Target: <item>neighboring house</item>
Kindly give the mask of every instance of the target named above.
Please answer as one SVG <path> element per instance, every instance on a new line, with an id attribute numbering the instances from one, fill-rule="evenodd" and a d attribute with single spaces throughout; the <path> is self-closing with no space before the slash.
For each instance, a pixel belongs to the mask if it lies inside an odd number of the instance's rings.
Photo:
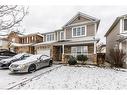
<path id="1" fill-rule="evenodd" d="M 8 39 L 4 38 L 0 38 L 0 51 L 1 49 L 5 49 L 9 50 L 8 45 Z"/>
<path id="2" fill-rule="evenodd" d="M 106 39 L 106 55 L 108 55 L 111 48 L 112 49 L 116 48 L 123 49 L 127 54 L 127 15 L 122 15 L 124 16 L 117 17 L 116 19 L 109 29 L 105 35 Z"/>
<path id="3" fill-rule="evenodd" d="M 108 56 L 110 51 L 110 49 L 122 49 L 127 55 L 127 15 L 122 15 L 124 16 L 117 17 L 115 21 L 114 22 L 105 35 L 106 39 L 106 56 Z M 127 67 L 126 63 L 124 67 L 127 68 Z M 127 64 L 127 57 L 125 61 Z"/>
<path id="4" fill-rule="evenodd" d="M 41 33 L 37 33 L 26 35 L 24 35 L 16 32 L 12 32 L 8 35 L 9 45 L 10 50 L 15 52 L 18 53 L 26 52 L 27 53 L 35 54 L 34 46 L 32 46 L 36 43 L 39 43 L 43 41 L 43 35 L 39 34 Z"/>
<path id="5" fill-rule="evenodd" d="M 96 45 L 99 40 L 100 39 L 95 38 L 98 28 L 100 20 L 99 20 L 96 18 L 90 16 L 80 12 L 77 14 L 65 24 L 62 28 L 63 29 L 58 30 L 48 33 L 44 33 L 44 42 L 36 44 L 35 45 L 35 49 L 37 54 L 40 53 L 46 54 L 50 55 L 53 59 L 55 61 L 60 61 L 65 62 L 65 60 L 66 56 L 71 55 L 76 56 L 80 54 L 82 54 L 86 55 L 91 59 L 93 60 L 95 56 L 95 60 L 96 58 Z"/>

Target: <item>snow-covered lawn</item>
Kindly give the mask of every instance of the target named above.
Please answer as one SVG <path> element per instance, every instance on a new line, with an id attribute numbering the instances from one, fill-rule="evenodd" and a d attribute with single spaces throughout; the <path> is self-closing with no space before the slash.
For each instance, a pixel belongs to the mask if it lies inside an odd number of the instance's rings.
<path id="1" fill-rule="evenodd" d="M 24 85 L 15 87 L 14 89 L 127 89 L 127 72 L 112 70 L 114 69 L 108 69 L 100 68 L 95 66 L 85 67 L 84 67 L 63 66 L 61 67 L 43 75 L 34 79 L 30 81 L 25 83 Z"/>
<path id="2" fill-rule="evenodd" d="M 5 69 L 0 69 L 0 89 L 6 89 L 11 87 L 17 84 L 22 82 L 23 81 L 30 79 L 39 75 L 48 71 L 49 71 L 54 68 L 58 67 L 58 65 L 54 65 L 51 67 L 47 67 L 36 71 L 36 72 L 29 74 L 26 73 L 22 74 L 13 74 L 9 71 L 11 70 Z"/>

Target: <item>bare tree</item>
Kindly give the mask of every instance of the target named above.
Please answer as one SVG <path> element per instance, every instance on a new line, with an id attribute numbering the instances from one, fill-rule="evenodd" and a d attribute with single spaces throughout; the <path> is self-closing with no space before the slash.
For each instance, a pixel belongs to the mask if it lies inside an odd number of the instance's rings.
<path id="1" fill-rule="evenodd" d="M 0 5 L 0 31 L 6 30 L 10 29 L 18 24 L 20 24 L 20 23 L 27 14 L 28 13 L 27 10 L 28 8 L 25 7 L 20 5 L 21 6 L 15 5 Z"/>

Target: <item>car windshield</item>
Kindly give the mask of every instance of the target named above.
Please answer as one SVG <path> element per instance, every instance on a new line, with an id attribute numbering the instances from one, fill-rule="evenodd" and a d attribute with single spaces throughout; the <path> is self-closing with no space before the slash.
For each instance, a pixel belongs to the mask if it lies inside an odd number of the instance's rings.
<path id="1" fill-rule="evenodd" d="M 14 58 L 18 59 L 19 58 L 23 56 L 25 54 L 23 53 L 19 54 L 18 54 L 13 57 Z"/>
<path id="2" fill-rule="evenodd" d="M 27 58 L 25 59 L 28 61 L 34 61 L 38 59 L 41 55 L 33 55 Z"/>

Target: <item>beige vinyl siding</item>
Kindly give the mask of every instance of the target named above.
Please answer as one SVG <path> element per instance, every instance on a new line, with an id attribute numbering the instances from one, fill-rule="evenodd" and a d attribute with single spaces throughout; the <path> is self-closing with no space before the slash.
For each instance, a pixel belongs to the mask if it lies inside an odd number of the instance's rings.
<path id="1" fill-rule="evenodd" d="M 117 43 L 118 35 L 120 31 L 120 21 L 111 31 L 106 38 L 106 55 L 108 55 L 111 48 L 114 48 L 116 43 Z"/>
<path id="2" fill-rule="evenodd" d="M 88 45 L 88 53 L 94 53 L 94 45 Z"/>
<path id="3" fill-rule="evenodd" d="M 95 36 L 95 24 L 88 24 L 90 25 L 86 25 L 86 36 Z M 68 27 L 65 29 L 66 33 L 66 38 L 68 39 L 72 38 L 72 27 Z M 83 26 L 83 25 L 82 24 L 82 26 Z M 84 24 L 84 26 L 85 26 L 85 25 Z M 79 37 L 80 37 L 80 36 L 79 35 Z"/>
<path id="4" fill-rule="evenodd" d="M 66 39 L 68 39 L 72 38 L 72 29 L 73 28 L 69 27 L 65 29 L 66 33 Z"/>
<path id="5" fill-rule="evenodd" d="M 89 24 L 91 25 L 87 25 L 87 30 L 86 28 L 87 31 L 86 35 L 89 36 L 94 36 L 95 34 L 95 24 Z"/>
<path id="6" fill-rule="evenodd" d="M 73 24 L 81 22 L 86 22 L 91 20 L 84 18 L 80 16 L 79 15 L 80 19 L 80 21 L 77 17 L 72 23 L 69 24 Z"/>

